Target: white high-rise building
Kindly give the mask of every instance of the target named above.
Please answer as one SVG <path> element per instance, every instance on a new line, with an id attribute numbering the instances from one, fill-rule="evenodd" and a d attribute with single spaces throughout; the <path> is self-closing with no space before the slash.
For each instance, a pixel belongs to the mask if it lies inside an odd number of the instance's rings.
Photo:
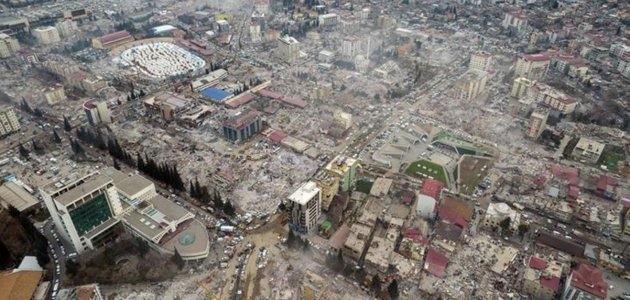
<path id="1" fill-rule="evenodd" d="M 474 69 L 482 71 L 487 71 L 489 67 L 491 61 L 491 57 L 490 53 L 483 51 L 474 52 L 471 56 L 469 67 L 470 69 Z"/>
<path id="2" fill-rule="evenodd" d="M 6 34 L 2 33 L 0 33 L 0 58 L 6 58 L 11 56 L 20 49 L 20 46 L 17 39 L 13 38 Z"/>
<path id="3" fill-rule="evenodd" d="M 294 38 L 287 35 L 286 36 L 277 38 L 278 44 L 278 56 L 286 62 L 293 62 L 299 58 L 300 48 L 300 43 Z"/>
<path id="4" fill-rule="evenodd" d="M 539 80 L 546 76 L 551 60 L 550 56 L 546 53 L 541 53 L 539 54 L 524 55 L 518 59 L 515 70 L 515 75 L 520 77 L 524 77 L 531 80 Z"/>
<path id="5" fill-rule="evenodd" d="M 56 43 L 60 41 L 60 37 L 57 28 L 51 26 L 47 26 L 45 27 L 41 27 L 37 28 L 32 31 L 33 36 L 37 39 L 39 43 L 44 44 L 51 44 Z"/>
<path id="6" fill-rule="evenodd" d="M 291 229 L 301 232 L 307 232 L 316 227 L 321 213 L 321 190 L 314 181 L 308 181 L 301 185 L 293 194 L 289 196 L 286 206 L 289 213 L 289 221 Z"/>
<path id="7" fill-rule="evenodd" d="M 362 49 L 362 45 L 361 41 L 362 40 L 357 37 L 351 36 L 353 37 L 345 37 L 342 41 L 340 52 L 341 56 L 345 59 L 354 59 L 356 55 L 361 54 Z"/>
<path id="8" fill-rule="evenodd" d="M 548 112 L 544 111 L 540 111 L 542 112 L 533 112 L 530 118 L 529 128 L 528 131 L 527 136 L 534 139 L 537 139 L 545 128 L 546 123 L 548 116 Z"/>
<path id="9" fill-rule="evenodd" d="M 6 105 L 4 106 L 0 106 L 0 136 L 6 135 L 20 130 L 20 125 L 13 107 Z"/>

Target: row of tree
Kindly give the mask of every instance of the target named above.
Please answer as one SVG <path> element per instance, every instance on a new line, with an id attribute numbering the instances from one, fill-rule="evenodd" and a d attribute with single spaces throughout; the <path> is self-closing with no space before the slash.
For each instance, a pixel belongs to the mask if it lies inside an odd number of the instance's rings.
<path id="1" fill-rule="evenodd" d="M 158 164 L 150 157 L 146 153 L 144 158 L 138 152 L 137 159 L 137 166 L 138 170 L 142 172 L 159 181 L 166 183 L 174 189 L 180 191 L 184 191 L 185 189 L 184 184 L 178 171 L 176 165 L 171 166 L 166 163 L 162 163 Z"/>
<path id="2" fill-rule="evenodd" d="M 33 255 L 37 257 L 38 263 L 42 266 L 46 265 L 50 260 L 48 253 L 48 243 L 47 239 L 43 236 L 41 232 L 37 230 L 31 221 L 23 214 L 19 210 L 12 206 L 10 206 L 8 210 L 11 217 L 18 220 L 22 227 L 31 244 L 30 250 L 26 255 Z"/>
<path id="3" fill-rule="evenodd" d="M 197 178 L 194 182 L 190 181 L 190 186 L 189 191 L 191 197 L 197 199 L 201 202 L 206 205 L 210 205 L 214 207 L 218 210 L 222 210 L 225 214 L 229 216 L 233 216 L 236 212 L 234 207 L 229 200 L 224 200 L 219 192 L 215 190 L 210 196 L 209 189 L 205 186 L 201 186 Z"/>

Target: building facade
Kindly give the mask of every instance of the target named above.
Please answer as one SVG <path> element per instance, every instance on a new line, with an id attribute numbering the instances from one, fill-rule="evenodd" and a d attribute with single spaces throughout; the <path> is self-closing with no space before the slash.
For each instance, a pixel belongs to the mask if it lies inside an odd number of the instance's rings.
<path id="1" fill-rule="evenodd" d="M 471 69 L 460 77 L 460 79 L 456 82 L 455 87 L 455 97 L 461 100 L 470 101 L 474 100 L 478 96 L 485 90 L 487 79 L 487 75 L 484 71 L 480 71 L 475 69 Z"/>
<path id="2" fill-rule="evenodd" d="M 0 106 L 0 136 L 2 136 L 16 132 L 20 130 L 21 128 L 14 109 L 13 107 L 6 105 L 4 106 Z"/>
<path id="3" fill-rule="evenodd" d="M 342 156 L 336 156 L 326 167 L 326 171 L 332 175 L 338 177 L 339 179 L 341 189 L 347 192 L 351 188 L 355 178 L 359 165 L 357 160 L 350 157 Z"/>
<path id="4" fill-rule="evenodd" d="M 289 216 L 289 222 L 291 229 L 304 233 L 308 232 L 312 229 L 317 227 L 317 222 L 320 216 L 321 210 L 321 191 L 315 182 L 309 181 L 303 184 L 292 194 L 288 198 L 286 205 Z"/>
<path id="5" fill-rule="evenodd" d="M 299 42 L 294 38 L 287 35 L 284 36 L 277 39 L 278 43 L 278 54 L 279 58 L 288 63 L 292 62 L 298 59 L 300 50 Z"/>
<path id="6" fill-rule="evenodd" d="M 45 99 L 49 106 L 50 105 L 54 105 L 65 100 L 66 98 L 65 89 L 63 85 L 59 84 L 55 84 L 55 85 L 49 87 L 44 90 L 43 94 Z"/>
<path id="7" fill-rule="evenodd" d="M 6 34 L 2 33 L 0 33 L 0 58 L 6 58 L 10 57 L 17 52 L 20 48 L 20 46 L 17 39 L 13 38 Z"/>
<path id="8" fill-rule="evenodd" d="M 37 39 L 40 44 L 51 44 L 60 42 L 60 38 L 59 33 L 56 27 L 48 26 L 44 27 L 35 28 L 32 32 L 33 36 Z"/>
<path id="9" fill-rule="evenodd" d="M 602 272 L 595 267 L 582 263 L 574 270 L 570 274 L 566 281 L 564 290 L 561 299 L 564 300 L 602 300 L 607 298 L 608 284 L 604 281 Z"/>
<path id="10" fill-rule="evenodd" d="M 105 123 L 111 123 L 111 114 L 106 102 L 102 101 L 103 102 L 98 102 L 92 99 L 85 101 L 83 107 L 87 119 L 89 124 L 93 126 L 97 126 L 98 124 Z"/>
<path id="11" fill-rule="evenodd" d="M 242 112 L 230 117 L 223 123 L 223 127 L 224 137 L 228 140 L 232 142 L 237 142 L 245 140 L 249 138 L 262 130 L 262 120 L 261 115 L 258 111 L 250 110 L 251 111 Z"/>
<path id="12" fill-rule="evenodd" d="M 55 26 L 56 27 L 59 34 L 62 38 L 67 38 L 72 36 L 78 29 L 76 22 L 77 21 L 69 20 L 71 19 L 67 19 L 57 23 Z"/>
<path id="13" fill-rule="evenodd" d="M 538 257 L 531 256 L 523 273 L 522 292 L 533 297 L 534 299 L 547 300 L 551 300 L 556 299 L 556 295 L 559 290 L 560 283 L 560 279 L 562 275 L 562 266 L 558 263 L 554 261 L 549 262 Z"/>
<path id="14" fill-rule="evenodd" d="M 358 37 L 351 36 L 353 37 L 346 37 L 342 40 L 340 52 L 341 56 L 345 59 L 350 60 L 354 59 L 354 57 L 362 52 L 361 41 Z"/>
<path id="15" fill-rule="evenodd" d="M 471 69 L 475 69 L 481 71 L 487 71 L 489 68 L 491 61 L 491 57 L 490 53 L 483 51 L 477 51 L 471 55 L 469 67 Z"/>
<path id="16" fill-rule="evenodd" d="M 530 117 L 529 127 L 527 133 L 528 138 L 537 139 L 545 128 L 546 123 L 548 116 L 548 112 L 544 111 L 539 111 L 541 112 L 533 112 L 531 116 Z"/>
<path id="17" fill-rule="evenodd" d="M 523 77 L 519 77 L 514 80 L 511 91 L 510 96 L 517 99 L 520 99 L 528 95 L 529 90 L 532 86 L 533 82 L 528 79 Z"/>
<path id="18" fill-rule="evenodd" d="M 96 49 L 103 49 L 108 50 L 116 47 L 123 44 L 134 40 L 133 36 L 125 30 L 109 34 L 96 38 L 92 39 L 92 47 Z"/>
<path id="19" fill-rule="evenodd" d="M 541 54 L 522 55 L 517 61 L 515 71 L 515 75 L 520 77 L 524 77 L 531 80 L 539 80 L 545 77 L 547 73 L 551 60 L 547 53 L 539 53 Z"/>
<path id="20" fill-rule="evenodd" d="M 605 144 L 597 142 L 587 138 L 580 138 L 573 151 L 572 154 L 573 159 L 578 160 L 583 160 L 586 162 L 594 164 L 598 161 L 604 149 Z"/>

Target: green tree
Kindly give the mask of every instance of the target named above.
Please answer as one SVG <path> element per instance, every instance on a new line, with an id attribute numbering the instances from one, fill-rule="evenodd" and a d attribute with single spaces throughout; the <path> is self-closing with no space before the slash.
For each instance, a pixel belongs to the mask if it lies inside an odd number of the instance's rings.
<path id="1" fill-rule="evenodd" d="M 121 168 L 117 160 L 115 159 L 117 158 L 113 158 L 113 165 L 116 170 L 121 170 Z"/>
<path id="2" fill-rule="evenodd" d="M 397 299 L 399 296 L 398 282 L 395 278 L 389 285 L 387 291 L 388 289 L 388 293 L 391 299 Z"/>
<path id="3" fill-rule="evenodd" d="M 80 268 L 80 264 L 73 260 L 69 259 L 70 260 L 66 260 L 65 264 L 66 270 L 67 273 L 71 275 L 76 275 L 78 272 Z"/>
<path id="4" fill-rule="evenodd" d="M 64 129 L 66 132 L 70 132 L 72 130 L 72 126 L 71 126 L 70 122 L 66 116 L 64 116 Z"/>
<path id="5" fill-rule="evenodd" d="M 62 142 L 61 138 L 58 134 L 54 128 L 53 130 L 53 134 L 54 142 L 58 144 L 60 144 Z"/>
<path id="6" fill-rule="evenodd" d="M 518 227 L 518 235 L 519 235 L 521 239 L 523 239 L 525 235 L 529 230 L 529 225 L 525 224 L 519 224 Z"/>
<path id="7" fill-rule="evenodd" d="M 378 274 L 375 274 L 372 278 L 371 286 L 371 290 L 375 293 L 378 294 L 381 290 L 381 280 Z"/>
<path id="8" fill-rule="evenodd" d="M 226 201 L 225 205 L 224 206 L 223 210 L 227 216 L 233 216 L 235 214 L 235 210 L 233 206 L 230 201 Z"/>
<path id="9" fill-rule="evenodd" d="M 16 208 L 14 206 L 10 205 L 8 209 L 8 211 L 11 217 L 15 218 L 19 218 L 20 216 L 20 211 Z"/>
<path id="10" fill-rule="evenodd" d="M 136 240 L 136 244 L 139 254 L 144 258 L 146 254 L 150 251 L 150 247 L 148 243 L 144 239 L 137 237 Z"/>
<path id="11" fill-rule="evenodd" d="M 19 153 L 21 158 L 26 160 L 27 159 L 29 158 L 30 151 L 26 149 L 22 143 L 20 143 L 19 148 Z"/>
<path id="12" fill-rule="evenodd" d="M 506 234 L 509 232 L 511 224 L 511 219 L 512 218 L 508 217 L 504 219 L 499 223 L 500 228 L 502 229 L 502 233 L 505 234 Z"/>

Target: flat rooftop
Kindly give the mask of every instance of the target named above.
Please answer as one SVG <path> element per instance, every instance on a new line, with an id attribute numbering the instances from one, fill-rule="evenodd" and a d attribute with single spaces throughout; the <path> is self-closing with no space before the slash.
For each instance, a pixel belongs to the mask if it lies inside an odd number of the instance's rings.
<path id="1" fill-rule="evenodd" d="M 113 182 L 111 178 L 105 175 L 101 174 L 95 174 L 91 176 L 83 179 L 81 179 L 82 183 L 59 195 L 54 200 L 66 206 L 88 194 L 89 194 Z"/>
<path id="2" fill-rule="evenodd" d="M 294 193 L 290 195 L 288 199 L 299 204 L 300 205 L 304 205 L 310 200 L 317 195 L 320 191 L 316 183 L 312 181 L 308 181 L 301 185 Z"/>
<path id="3" fill-rule="evenodd" d="M 9 205 L 14 207 L 20 211 L 24 211 L 38 204 L 39 202 L 36 198 L 21 187 L 17 184 L 13 182 L 7 182 L 0 187 L 0 201 L 5 203 L 8 208 Z"/>

